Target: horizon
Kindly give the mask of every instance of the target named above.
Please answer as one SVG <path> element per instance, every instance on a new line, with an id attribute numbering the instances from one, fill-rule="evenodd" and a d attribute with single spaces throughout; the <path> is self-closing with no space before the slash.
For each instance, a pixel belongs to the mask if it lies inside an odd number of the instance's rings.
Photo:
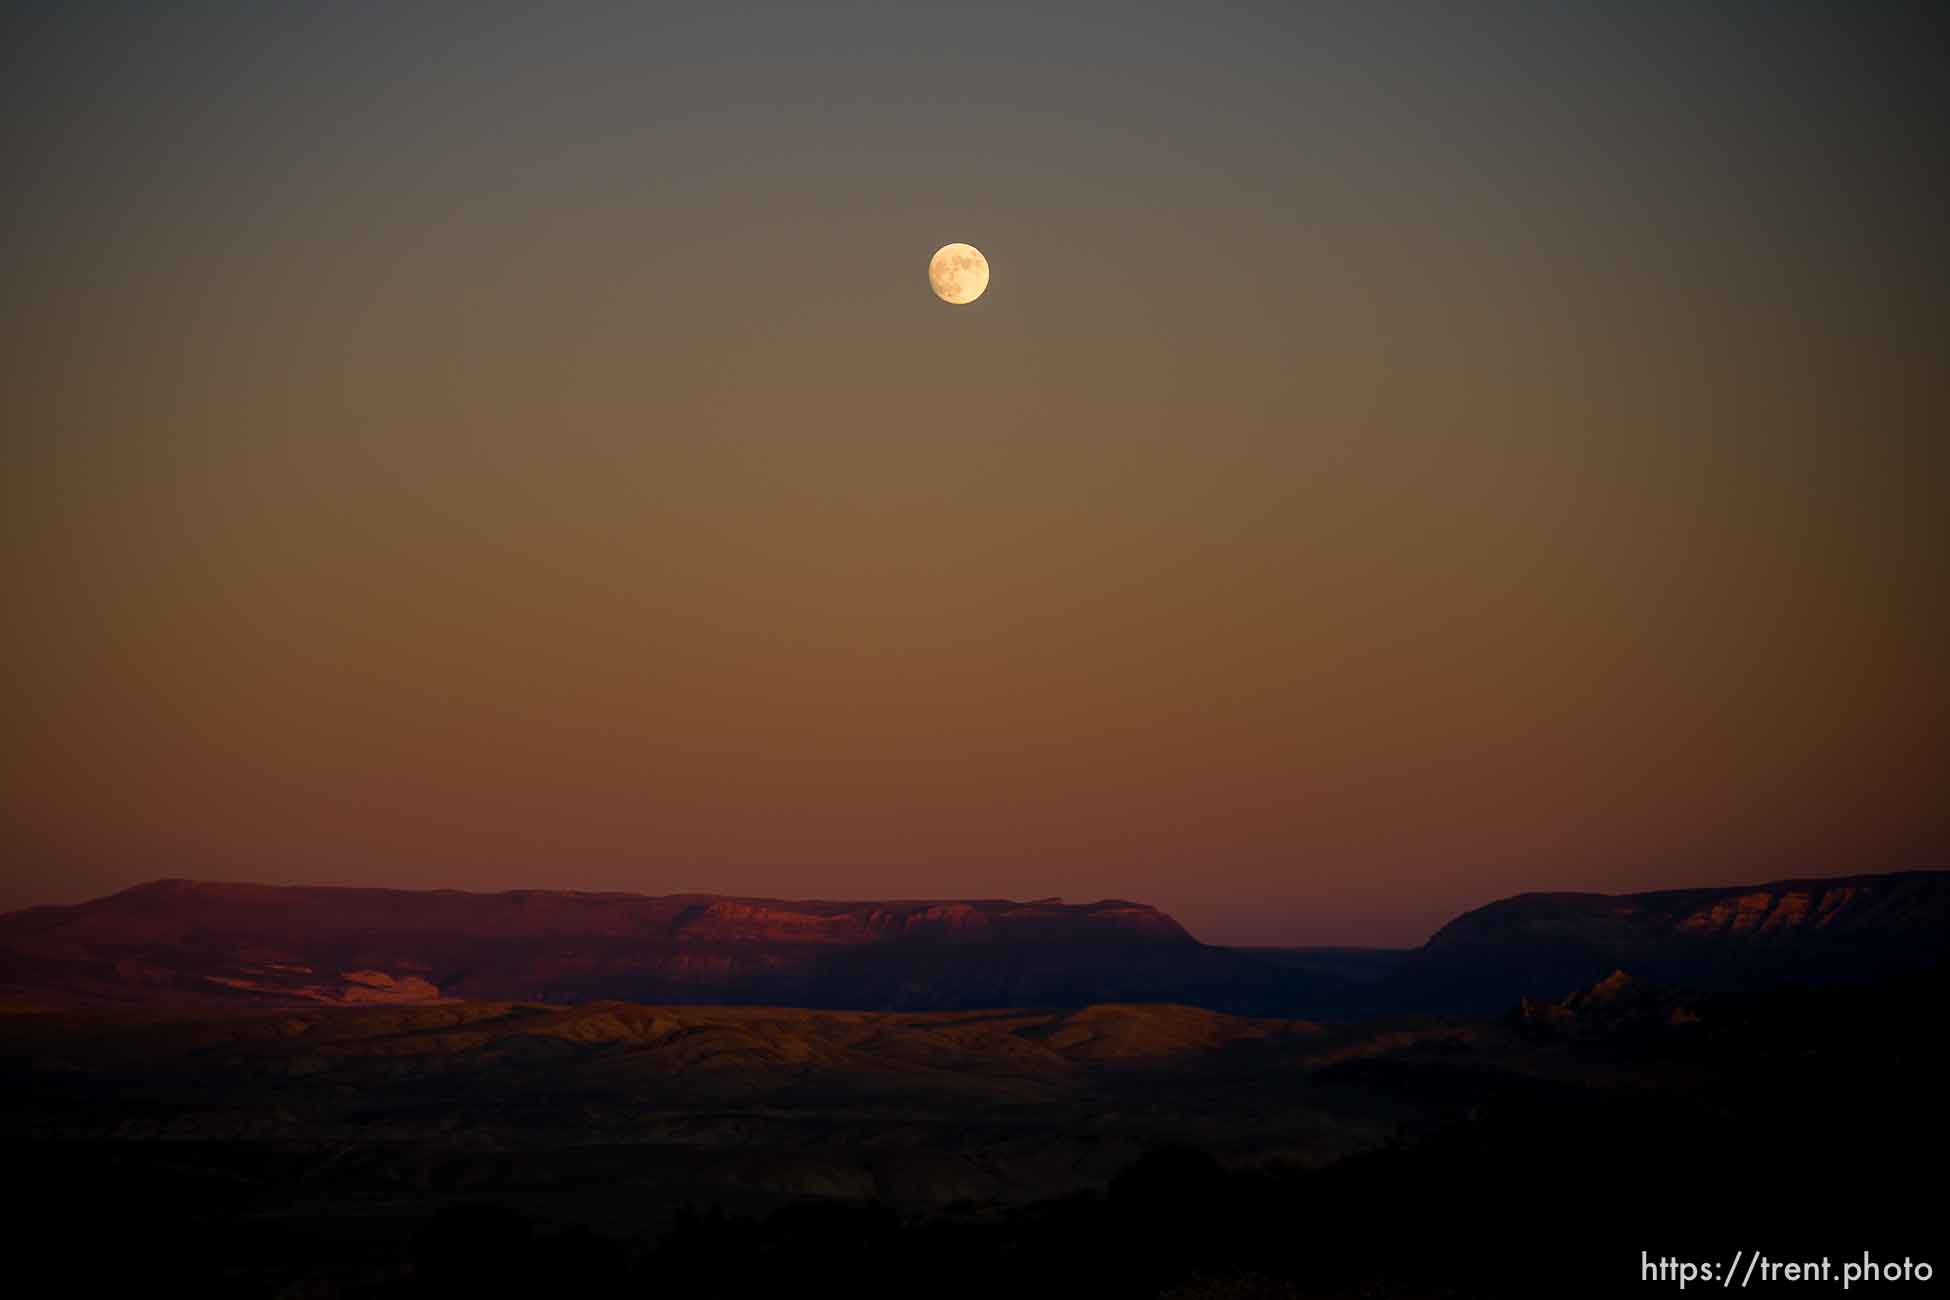
<path id="1" fill-rule="evenodd" d="M 1037 897 L 963 896 L 920 896 L 865 898 L 830 896 L 783 897 L 681 888 L 652 892 L 623 889 L 584 889 L 559 886 L 517 886 L 497 889 L 425 888 L 383 884 L 346 884 L 324 881 L 271 881 L 181 876 L 161 876 L 139 880 L 104 893 L 67 901 L 48 901 L 0 908 L 0 916 L 33 908 L 72 906 L 151 886 L 178 884 L 229 887 L 360 890 L 418 893 L 458 893 L 485 896 L 527 893 L 554 893 L 600 897 L 655 899 L 694 897 L 744 902 L 773 902 L 800 905 L 845 906 L 867 905 L 906 906 L 951 903 L 1004 903 L 1025 906 L 1041 904 L 1086 908 L 1115 903 L 1147 907 L 1168 917 L 1201 945 L 1229 948 L 1288 948 L 1408 951 L 1418 949 L 1450 921 L 1496 903 L 1529 896 L 1618 897 L 1616 892 L 1554 889 L 1520 890 L 1466 906 L 1446 917 L 1420 939 L 1403 943 L 1336 942 L 1316 939 L 1276 941 L 1208 937 L 1172 907 L 1127 894 L 1090 898 L 1050 895 Z M 1925 865 L 1876 871 L 1853 871 L 1673 886 L 1663 889 L 1635 890 L 1626 893 L 1692 892 L 1829 882 L 1846 878 L 1950 872 L 1950 867 Z"/>

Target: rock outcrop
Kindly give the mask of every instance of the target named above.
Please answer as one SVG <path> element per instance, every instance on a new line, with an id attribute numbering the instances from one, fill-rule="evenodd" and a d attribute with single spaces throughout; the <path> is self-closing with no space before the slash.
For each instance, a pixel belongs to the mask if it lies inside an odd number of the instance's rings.
<path id="1" fill-rule="evenodd" d="M 571 1003 L 606 999 L 674 1003 L 742 1003 L 913 1010 L 1000 1006 L 1070 1006 L 1107 1001 L 1177 1001 L 1232 1011 L 1285 1010 L 1294 1001 L 1295 979 L 1250 958 L 1200 944 L 1171 918 L 1146 905 L 1119 900 L 1080 904 L 994 900 L 837 902 L 527 890 L 494 894 L 299 887 L 161 880 L 78 906 L 34 908 L 0 917 L 0 995 L 45 1005 L 119 1003 L 148 1005 L 389 1003 L 508 999 Z"/>
<path id="2" fill-rule="evenodd" d="M 1950 871 L 1928 870 L 1633 894 L 1527 893 L 1495 902 L 1450 921 L 1392 977 L 1373 987 L 1374 1004 L 1391 1008 L 1488 1014 L 1524 996 L 1552 1002 L 1622 969 L 1640 980 L 1710 991 L 1753 990 L 1784 983 L 1822 984 L 1873 979 L 1926 968 L 1950 952 Z"/>

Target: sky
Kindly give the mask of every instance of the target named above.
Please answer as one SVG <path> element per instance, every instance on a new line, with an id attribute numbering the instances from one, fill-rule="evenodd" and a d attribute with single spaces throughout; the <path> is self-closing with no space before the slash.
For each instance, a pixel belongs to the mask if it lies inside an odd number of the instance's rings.
<path id="1" fill-rule="evenodd" d="M 1212 943 L 1415 944 L 1455 913 L 1521 890 L 1638 890 L 1950 863 L 1950 447 L 1941 11 L 1898 4 L 657 4 L 183 4 L 0 8 L 0 313 L 6 855 L 0 907 L 77 901 L 159 876 L 416 887 L 705 891 L 790 898 L 1121 897 L 1156 903 Z M 928 292 L 928 256 L 951 240 L 980 247 L 994 276 L 980 301 L 951 307 Z"/>

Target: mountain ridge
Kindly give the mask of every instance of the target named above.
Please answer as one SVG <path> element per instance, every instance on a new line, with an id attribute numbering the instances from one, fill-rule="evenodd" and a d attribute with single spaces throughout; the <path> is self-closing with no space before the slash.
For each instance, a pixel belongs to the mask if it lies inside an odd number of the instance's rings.
<path id="1" fill-rule="evenodd" d="M 1448 922 L 1387 978 L 1371 985 L 1371 1005 L 1423 1012 L 1486 1015 L 1508 1005 L 1520 996 L 1558 999 L 1622 969 L 1635 978 L 1708 990 L 1750 990 L 1787 982 L 1828 983 L 1865 980 L 1923 967 L 1938 958 L 1950 937 L 1950 869 L 1925 868 L 1907 871 L 1790 878 L 1751 884 L 1613 894 L 1557 891 L 1520 893 L 1473 909 Z"/>
<path id="2" fill-rule="evenodd" d="M 0 914 L 0 999 L 47 1005 L 384 1005 L 493 1000 L 781 1005 L 807 1008 L 918 1011 L 1175 1002 L 1236 1014 L 1344 1019 L 1407 1014 L 1496 1014 L 1525 996 L 1555 1000 L 1621 969 L 1639 979 L 1715 991 L 1868 979 L 1927 966 L 1950 939 L 1950 870 L 1927 869 L 1625 894 L 1532 890 L 1460 914 L 1414 951 L 1233 949 L 1201 943 L 1163 910 L 1132 900 L 915 899 L 866 901 L 532 889 L 491 892 L 279 885 L 163 877 L 84 903 Z"/>
<path id="3" fill-rule="evenodd" d="M 1103 1001 L 1179 1001 L 1250 1013 L 1280 1004 L 1291 982 L 1251 959 L 1201 944 L 1171 917 L 1149 905 L 1116 898 L 1072 905 L 1059 899 L 786 900 L 692 893 L 665 895 L 527 889 L 486 893 L 200 881 L 177 877 L 150 881 L 90 902 L 0 914 L 0 989 L 13 997 L 65 1003 L 356 1003 L 499 999 L 747 1003 L 924 1010 L 1006 1005 L 1075 1005 Z"/>

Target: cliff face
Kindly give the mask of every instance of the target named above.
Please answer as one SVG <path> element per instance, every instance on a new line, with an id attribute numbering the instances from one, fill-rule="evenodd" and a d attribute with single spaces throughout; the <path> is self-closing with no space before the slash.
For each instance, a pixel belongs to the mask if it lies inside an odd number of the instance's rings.
<path id="1" fill-rule="evenodd" d="M 52 1003 L 401 1003 L 490 998 L 567 1002 L 612 998 L 651 1002 L 736 1002 L 913 1009 L 1011 1005 L 1068 1005 L 1107 1000 L 1186 1001 L 1250 1010 L 1278 1001 L 1285 984 L 1250 959 L 1203 946 L 1157 909 L 1131 902 L 896 901 L 855 903 L 535 891 L 494 894 L 288 887 L 164 880 L 78 906 L 37 908 L 0 917 L 0 988 L 14 999 Z"/>
<path id="2" fill-rule="evenodd" d="M 1080 1006 L 1104 1002 L 1173 1002 L 1233 1013 L 1343 1019 L 1406 1013 L 1499 1014 L 1523 997 L 1553 1001 L 1622 969 L 1636 979 L 1700 990 L 1755 989 L 1782 982 L 1829 983 L 1903 973 L 1942 961 L 1950 938 L 1950 871 L 1931 871 L 1628 895 L 1524 894 L 1479 908 L 1447 924 L 1419 951 L 1333 966 L 1302 953 L 1275 960 L 1200 944 L 1165 913 L 1139 903 L 987 900 L 836 902 L 531 890 L 502 893 L 279 887 L 166 880 L 72 907 L 41 907 L 0 917 L 0 1000 L 38 1004 L 229 1005 L 408 1004 L 456 1000 L 742 1004 L 908 1011 Z"/>
<path id="3" fill-rule="evenodd" d="M 1753 886 L 1622 895 L 1537 893 L 1518 895 L 1462 915 L 1439 930 L 1426 945 L 1429 952 L 1457 952 L 1522 944 L 1588 945 L 1676 952 L 1732 951 L 1792 947 L 1811 943 L 1832 944 L 1944 935 L 1950 923 L 1950 870 L 1775 882 Z"/>
<path id="4" fill-rule="evenodd" d="M 1638 978 L 1702 989 L 1755 989 L 1782 982 L 1832 983 L 1898 973 L 1939 962 L 1950 947 L 1950 870 L 1775 881 L 1761 885 L 1620 895 L 1540 893 L 1518 895 L 1469 912 L 1439 930 L 1382 993 L 1402 1005 L 1434 1010 L 1493 1011 L 1524 995 L 1555 999 L 1621 969 Z"/>

